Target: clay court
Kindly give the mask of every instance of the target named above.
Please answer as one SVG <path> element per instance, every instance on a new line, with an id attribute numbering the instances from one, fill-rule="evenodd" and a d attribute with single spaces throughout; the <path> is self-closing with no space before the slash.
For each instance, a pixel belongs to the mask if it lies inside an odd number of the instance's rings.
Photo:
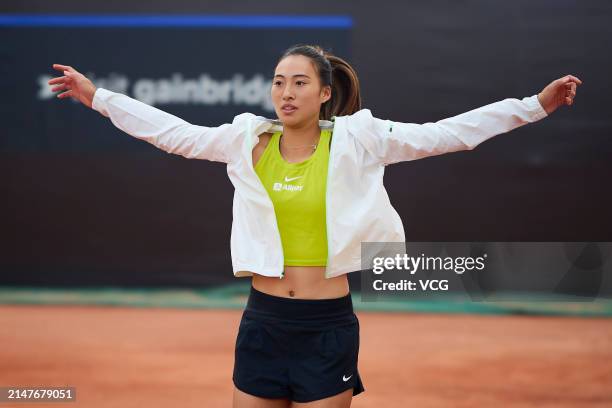
<path id="1" fill-rule="evenodd" d="M 361 341 L 359 367 L 366 391 L 353 399 L 352 407 L 608 407 L 612 406 L 612 319 L 598 317 L 524 316 L 412 313 L 408 312 L 388 313 L 356 311 L 361 327 Z M 234 343 L 241 314 L 241 310 L 144 308 L 105 306 L 1 305 L 0 310 L 0 383 L 4 386 L 75 386 L 77 393 L 77 403 L 38 403 L 0 404 L 4 406 L 35 407 L 49 406 L 108 407 L 231 407 Z"/>

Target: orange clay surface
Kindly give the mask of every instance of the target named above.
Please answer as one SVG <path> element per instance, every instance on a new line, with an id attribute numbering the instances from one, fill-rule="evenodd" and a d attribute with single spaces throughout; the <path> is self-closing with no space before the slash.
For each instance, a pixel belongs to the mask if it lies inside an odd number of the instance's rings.
<path id="1" fill-rule="evenodd" d="M 357 311 L 361 329 L 359 368 L 366 391 L 353 399 L 353 407 L 612 407 L 612 319 L 598 318 L 467 315 L 454 314 L 374 313 Z M 231 407 L 233 354 L 241 310 L 174 309 L 78 306 L 4 306 L 0 308 L 0 386 L 75 386 L 78 400 L 73 403 L 0 403 L 0 407 L 183 407 Z"/>

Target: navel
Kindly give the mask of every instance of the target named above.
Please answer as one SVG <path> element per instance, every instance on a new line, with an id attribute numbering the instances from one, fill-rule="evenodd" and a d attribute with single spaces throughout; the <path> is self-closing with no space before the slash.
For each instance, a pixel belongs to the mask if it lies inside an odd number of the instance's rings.
<path id="1" fill-rule="evenodd" d="M 290 296 L 293 297 L 294 297 L 295 293 L 293 290 L 290 290 L 289 293 Z"/>

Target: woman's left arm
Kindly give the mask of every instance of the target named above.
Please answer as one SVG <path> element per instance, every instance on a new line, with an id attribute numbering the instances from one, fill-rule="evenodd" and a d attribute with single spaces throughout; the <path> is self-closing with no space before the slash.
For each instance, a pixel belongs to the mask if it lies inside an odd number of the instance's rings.
<path id="1" fill-rule="evenodd" d="M 582 83 L 576 76 L 568 75 L 550 83 L 539 94 L 521 99 L 507 98 L 455 116 L 435 122 L 428 122 L 423 124 L 396 122 L 373 117 L 368 109 L 364 109 L 352 115 L 354 119 L 349 121 L 357 132 L 364 136 L 369 149 L 383 165 L 406 161 L 463 150 L 471 150 L 484 141 L 496 135 L 508 132 L 516 128 L 542 119 L 564 104 L 571 105 L 576 94 L 576 87 Z"/>

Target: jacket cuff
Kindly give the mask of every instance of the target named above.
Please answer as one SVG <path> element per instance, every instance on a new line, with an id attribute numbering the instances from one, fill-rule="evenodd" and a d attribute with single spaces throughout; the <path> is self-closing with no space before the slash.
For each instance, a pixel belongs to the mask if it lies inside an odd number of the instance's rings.
<path id="1" fill-rule="evenodd" d="M 96 110 L 106 117 L 110 116 L 105 107 L 105 102 L 107 98 L 114 94 L 114 92 L 108 90 L 103 88 L 97 88 L 92 101 L 92 109 Z"/>
<path id="2" fill-rule="evenodd" d="M 525 98 L 524 100 L 527 105 L 529 110 L 531 113 L 532 122 L 537 121 L 548 116 L 548 115 L 540 103 L 538 98 L 538 94 L 533 95 L 533 96 Z"/>

